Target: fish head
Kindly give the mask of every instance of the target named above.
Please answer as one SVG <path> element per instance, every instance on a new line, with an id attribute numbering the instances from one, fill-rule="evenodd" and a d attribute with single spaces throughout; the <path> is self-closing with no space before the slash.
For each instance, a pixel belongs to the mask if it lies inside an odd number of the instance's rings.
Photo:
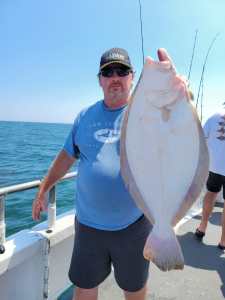
<path id="1" fill-rule="evenodd" d="M 145 62 L 141 76 L 140 85 L 141 83 L 141 90 L 143 91 L 145 100 L 155 107 L 160 109 L 166 106 L 174 105 L 179 99 L 187 98 L 187 85 L 186 81 L 182 76 L 178 75 L 174 66 L 171 59 L 159 61 L 154 61 L 151 57 L 147 57 Z"/>

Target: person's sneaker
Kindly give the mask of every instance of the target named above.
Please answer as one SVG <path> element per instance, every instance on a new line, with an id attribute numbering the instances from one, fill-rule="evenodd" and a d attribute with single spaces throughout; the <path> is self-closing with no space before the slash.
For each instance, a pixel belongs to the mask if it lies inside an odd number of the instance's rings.
<path id="1" fill-rule="evenodd" d="M 225 246 L 224 246 L 219 243 L 218 246 L 219 249 L 221 250 L 225 250 Z"/>
<path id="2" fill-rule="evenodd" d="M 201 241 L 205 235 L 205 234 L 206 233 L 201 231 L 197 228 L 195 232 L 195 235 L 198 240 Z"/>

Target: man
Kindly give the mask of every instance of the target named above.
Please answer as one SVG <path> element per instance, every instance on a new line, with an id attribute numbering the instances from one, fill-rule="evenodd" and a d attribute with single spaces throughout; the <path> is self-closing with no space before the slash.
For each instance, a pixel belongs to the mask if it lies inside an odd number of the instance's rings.
<path id="1" fill-rule="evenodd" d="M 113 265 L 115 278 L 119 286 L 123 289 L 126 300 L 144 300 L 146 293 L 146 284 L 148 276 L 149 262 L 143 258 L 143 248 L 151 226 L 143 214 L 137 207 L 126 189 L 120 174 L 120 145 L 120 131 L 125 110 L 129 100 L 134 76 L 134 72 L 127 52 L 120 48 L 112 48 L 104 53 L 101 58 L 98 79 L 104 95 L 104 100 L 98 102 L 81 112 L 76 119 L 62 151 L 60 152 L 42 183 L 36 198 L 33 203 L 33 218 L 37 221 L 40 217 L 40 212 L 45 209 L 44 200 L 48 191 L 69 169 L 79 157 L 77 185 L 75 232 L 75 239 L 69 274 L 70 279 L 76 287 L 73 300 L 96 300 L 98 295 L 98 286 L 109 274 Z"/>
<path id="2" fill-rule="evenodd" d="M 204 126 L 204 129 L 206 140 L 207 138 L 210 160 L 209 176 L 206 184 L 207 190 L 204 198 L 202 216 L 200 224 L 195 233 L 196 236 L 200 241 L 205 235 L 208 221 L 213 209 L 216 198 L 222 187 L 223 189 L 223 197 L 225 200 L 225 109 L 211 116 L 206 122 Z M 221 220 L 222 229 L 221 238 L 218 244 L 218 246 L 221 250 L 225 250 L 225 203 Z"/>

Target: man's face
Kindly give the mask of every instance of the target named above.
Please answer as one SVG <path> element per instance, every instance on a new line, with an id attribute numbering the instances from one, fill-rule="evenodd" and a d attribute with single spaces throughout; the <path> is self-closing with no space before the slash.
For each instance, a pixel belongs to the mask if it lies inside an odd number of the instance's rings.
<path id="1" fill-rule="evenodd" d="M 99 77 L 99 82 L 101 87 L 102 87 L 105 99 L 115 102 L 124 98 L 126 98 L 129 96 L 132 85 L 133 78 L 133 74 L 130 69 L 120 64 L 111 64 L 103 69 L 100 74 Z"/>

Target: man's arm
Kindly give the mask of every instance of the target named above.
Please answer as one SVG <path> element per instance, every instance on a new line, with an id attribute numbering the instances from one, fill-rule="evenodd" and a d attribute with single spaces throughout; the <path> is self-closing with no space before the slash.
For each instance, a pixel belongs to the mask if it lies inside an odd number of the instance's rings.
<path id="1" fill-rule="evenodd" d="M 32 211 L 32 216 L 34 220 L 39 220 L 40 218 L 40 213 L 46 209 L 45 206 L 46 193 L 50 190 L 52 186 L 54 186 L 57 181 L 65 175 L 75 161 L 76 159 L 71 156 L 64 150 L 62 150 L 58 155 L 54 161 L 46 176 L 42 182 L 40 186 L 39 190 L 35 199 L 33 202 Z"/>

